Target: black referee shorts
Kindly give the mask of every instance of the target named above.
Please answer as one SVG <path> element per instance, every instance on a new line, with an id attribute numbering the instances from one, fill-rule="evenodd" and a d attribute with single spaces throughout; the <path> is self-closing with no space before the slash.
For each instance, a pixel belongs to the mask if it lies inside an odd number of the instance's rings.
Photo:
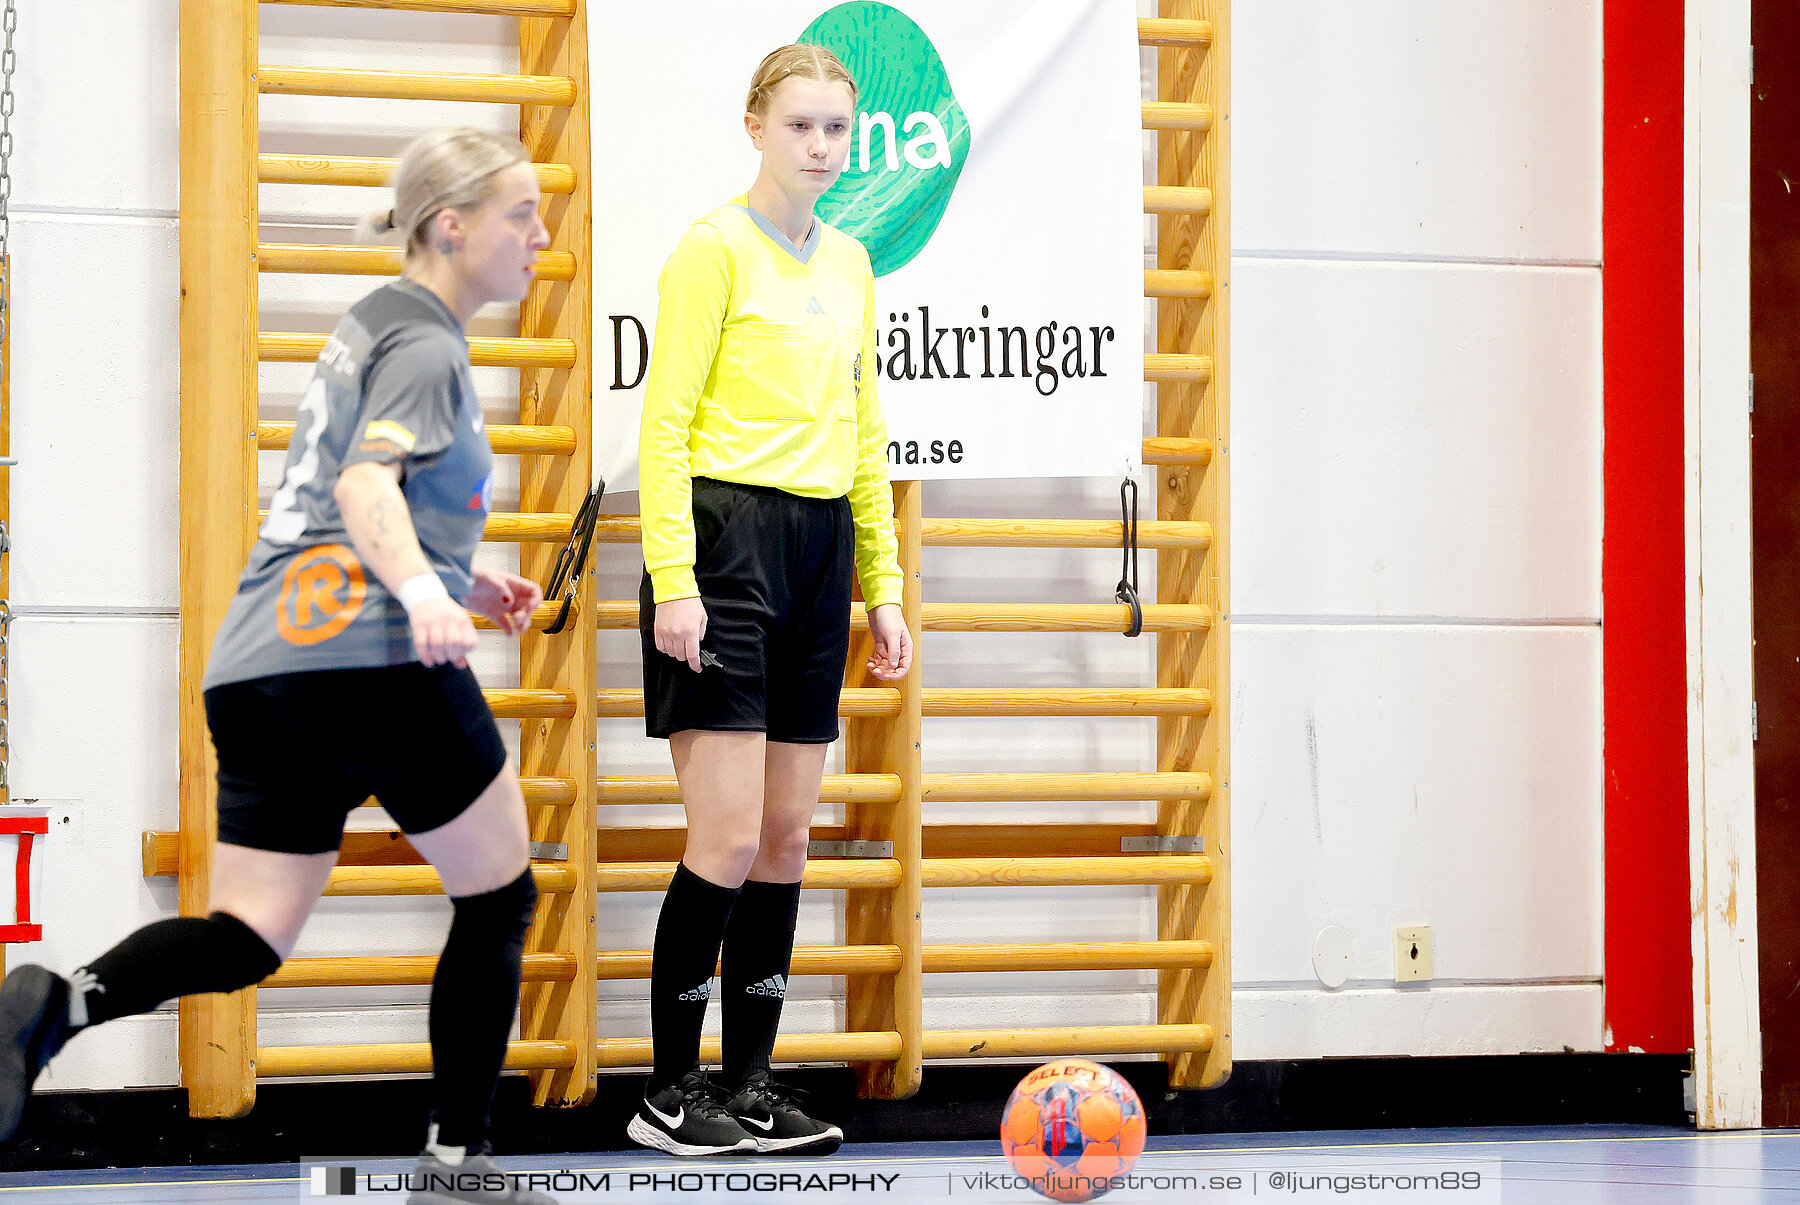
<path id="1" fill-rule="evenodd" d="M 693 478 L 693 517 L 696 546 L 695 576 L 707 614 L 700 673 L 655 649 L 653 584 L 646 572 L 640 590 L 640 628 L 644 668 L 646 728 L 651 737 L 665 738 L 682 730 L 761 731 L 773 742 L 829 743 L 838 737 L 838 703 L 846 668 L 854 555 L 852 520 L 847 498 L 811 499 L 777 489 Z"/>
<path id="2" fill-rule="evenodd" d="M 462 814 L 506 767 L 506 753 L 489 708 L 471 671 L 446 664 L 429 667 L 414 664 L 287 673 L 217 686 L 204 692 L 206 716 L 218 757 L 218 838 L 221 842 L 284 853 L 317 854 L 339 850 L 346 815 L 372 794 L 405 833 L 429 832 Z"/>

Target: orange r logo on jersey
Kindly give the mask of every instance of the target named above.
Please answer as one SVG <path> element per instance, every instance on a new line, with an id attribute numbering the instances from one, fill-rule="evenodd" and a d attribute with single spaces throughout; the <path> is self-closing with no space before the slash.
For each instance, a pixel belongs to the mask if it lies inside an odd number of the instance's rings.
<path id="1" fill-rule="evenodd" d="M 315 645 L 342 632 L 358 616 L 366 594 L 366 580 L 363 568 L 352 549 L 339 543 L 310 547 L 295 558 L 285 574 L 277 609 L 277 628 L 283 639 L 295 645 Z"/>

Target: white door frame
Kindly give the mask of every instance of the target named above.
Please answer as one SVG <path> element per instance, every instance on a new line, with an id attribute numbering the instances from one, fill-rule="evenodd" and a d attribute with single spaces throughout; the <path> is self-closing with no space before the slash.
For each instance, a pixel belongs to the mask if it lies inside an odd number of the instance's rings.
<path id="1" fill-rule="evenodd" d="M 1749 405 L 1749 232 L 1750 0 L 1687 0 L 1685 58 L 1685 388 L 1688 770 L 1697 1125 L 1706 1130 L 1759 1127 L 1762 1116 L 1755 849 L 1755 793 L 1751 707 L 1753 699 Z"/>

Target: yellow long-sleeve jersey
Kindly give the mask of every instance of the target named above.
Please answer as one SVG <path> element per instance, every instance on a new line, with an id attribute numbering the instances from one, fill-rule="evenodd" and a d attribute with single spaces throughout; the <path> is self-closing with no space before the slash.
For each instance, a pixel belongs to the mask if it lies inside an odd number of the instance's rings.
<path id="1" fill-rule="evenodd" d="M 902 590 L 886 460 L 887 430 L 877 397 L 875 301 L 871 265 L 862 243 L 816 219 L 806 243 L 798 248 L 741 196 L 690 226 L 661 275 L 659 311 L 643 409 L 640 442 L 640 502 L 644 558 L 657 603 L 697 595 L 691 481 L 696 476 L 780 489 L 809 498 L 848 497 L 854 522 L 856 566 L 868 606 L 901 602 Z"/>

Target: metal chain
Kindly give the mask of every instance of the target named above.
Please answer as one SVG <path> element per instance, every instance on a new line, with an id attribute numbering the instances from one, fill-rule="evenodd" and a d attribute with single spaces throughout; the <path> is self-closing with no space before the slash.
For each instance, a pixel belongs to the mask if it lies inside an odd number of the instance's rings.
<path id="1" fill-rule="evenodd" d="M 10 125 L 15 103 L 13 81 L 16 62 L 14 39 L 17 23 L 16 0 L 5 0 L 3 19 L 0 28 L 3 33 L 3 45 L 0 49 L 0 262 L 8 253 L 7 241 L 11 184 L 9 168 L 13 145 L 13 137 Z"/>
<path id="2" fill-rule="evenodd" d="M 7 734 L 9 711 L 7 671 L 9 635 L 13 614 L 7 599 L 0 598 L 0 803 L 10 802 L 8 775 L 8 738 Z M 4 523 L 0 523 L 0 530 L 4 529 Z"/>
<path id="3" fill-rule="evenodd" d="M 0 269 L 5 275 L 4 284 L 0 286 L 0 356 L 9 356 L 10 292 L 11 270 L 9 243 L 11 181 L 10 160 L 13 149 L 11 118 L 15 107 L 14 78 L 16 59 L 14 37 L 17 25 L 16 0 L 5 0 L 0 25 L 3 42 L 0 46 Z M 13 615 L 8 599 L 0 596 L 0 803 L 9 799 L 8 763 L 9 759 L 8 730 L 9 704 L 8 676 L 10 627 Z M 0 563 L 10 553 L 10 533 L 5 520 L 0 520 Z M 10 413 L 0 417 L 0 430 L 10 432 Z M 10 361 L 0 364 L 0 371 L 10 371 Z"/>

